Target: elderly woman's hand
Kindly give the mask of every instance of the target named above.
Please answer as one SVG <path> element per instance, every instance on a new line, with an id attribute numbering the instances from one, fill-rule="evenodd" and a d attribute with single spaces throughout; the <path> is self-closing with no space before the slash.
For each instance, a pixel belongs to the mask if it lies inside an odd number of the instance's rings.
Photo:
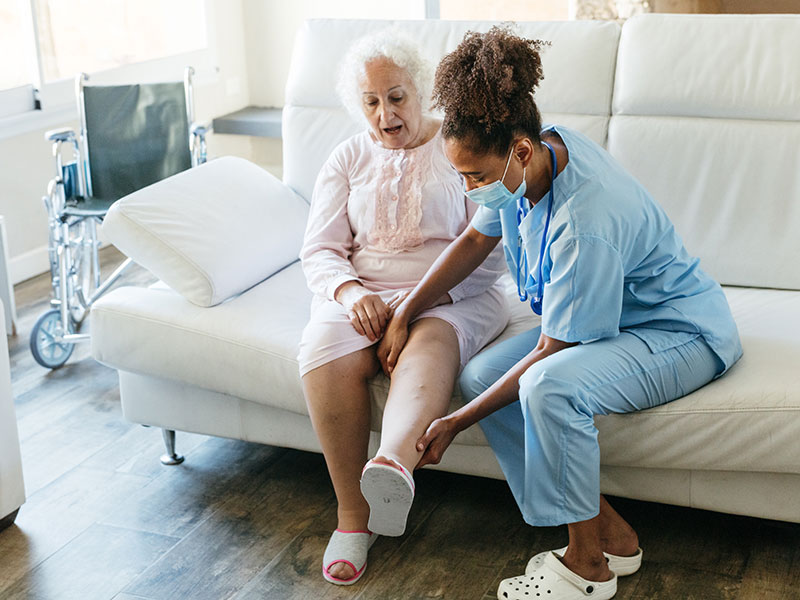
<path id="1" fill-rule="evenodd" d="M 365 336 L 372 342 L 376 341 L 382 336 L 393 311 L 378 295 L 368 290 L 356 281 L 344 283 L 337 291 L 334 297 L 346 310 L 351 323 L 358 333 Z"/>

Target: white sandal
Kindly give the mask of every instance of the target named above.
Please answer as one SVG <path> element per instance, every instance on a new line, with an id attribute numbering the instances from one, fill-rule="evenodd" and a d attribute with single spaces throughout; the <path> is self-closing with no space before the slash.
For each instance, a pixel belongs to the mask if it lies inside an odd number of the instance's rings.
<path id="1" fill-rule="evenodd" d="M 392 463 L 369 460 L 363 469 L 359 487 L 370 508 L 370 513 L 368 526 L 370 530 L 381 535 L 390 536 L 399 536 L 404 533 L 408 514 L 414 498 L 415 488 L 412 475 L 401 465 Z"/>
<path id="2" fill-rule="evenodd" d="M 610 600 L 617 592 L 617 574 L 611 580 L 600 582 L 589 581 L 581 577 L 567 568 L 553 552 L 547 552 L 541 565 L 532 572 L 522 576 L 503 580 L 498 587 L 497 596 L 498 600 L 534 600 L 538 598 L 546 598 L 550 600 Z"/>
<path id="3" fill-rule="evenodd" d="M 619 556 L 604 552 L 608 565 L 609 569 L 619 577 L 632 575 L 638 571 L 641 566 L 643 553 L 642 549 L 638 548 L 636 554 L 629 556 Z M 548 552 L 542 552 L 532 557 L 529 561 L 526 567 L 525 573 L 529 574 L 541 566 Z M 566 553 L 567 546 L 553 551 L 560 559 Z"/>
<path id="4" fill-rule="evenodd" d="M 323 559 L 322 574 L 326 581 L 338 585 L 351 585 L 357 582 L 364 573 L 367 565 L 367 552 L 378 536 L 368 531 L 347 531 L 336 529 L 329 540 Z M 330 568 L 337 563 L 343 563 L 349 565 L 354 571 L 354 575 L 346 579 L 338 578 L 330 574 Z"/>

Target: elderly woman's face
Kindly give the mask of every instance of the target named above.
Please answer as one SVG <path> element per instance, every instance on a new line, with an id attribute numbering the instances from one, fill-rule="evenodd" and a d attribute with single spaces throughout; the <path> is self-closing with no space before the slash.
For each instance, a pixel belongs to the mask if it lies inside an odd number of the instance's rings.
<path id="1" fill-rule="evenodd" d="M 360 81 L 362 109 L 376 137 L 386 148 L 410 148 L 420 144 L 423 136 L 422 113 L 417 91 L 407 71 L 386 58 L 377 58 L 365 64 L 365 75 Z"/>

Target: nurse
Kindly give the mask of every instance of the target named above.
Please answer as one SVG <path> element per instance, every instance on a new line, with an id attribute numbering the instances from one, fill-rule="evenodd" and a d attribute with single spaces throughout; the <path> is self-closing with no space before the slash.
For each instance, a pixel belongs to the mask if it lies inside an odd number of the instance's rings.
<path id="1" fill-rule="evenodd" d="M 604 149 L 576 131 L 558 125 L 544 128 L 532 94 L 542 77 L 539 42 L 519 38 L 508 29 L 495 27 L 487 33 L 469 32 L 456 50 L 444 58 L 436 72 L 434 101 L 444 112 L 443 133 L 447 157 L 463 177 L 467 196 L 481 206 L 468 228 L 445 250 L 405 301 L 398 307 L 377 352 L 385 370 L 390 374 L 404 345 L 412 318 L 480 265 L 500 240 L 521 301 L 542 317 L 540 326 L 482 352 L 467 365 L 459 380 L 467 404 L 450 415 L 434 421 L 417 444 L 423 455 L 418 466 L 438 462 L 456 434 L 479 421 L 495 452 L 526 522 L 535 526 L 568 525 L 568 547 L 534 555 L 523 576 L 501 581 L 498 599 L 613 598 L 619 577 L 636 572 L 643 557 L 636 532 L 599 494 L 600 455 L 593 415 L 631 412 L 667 403 L 692 392 L 722 374 L 742 355 L 737 330 L 721 287 L 699 268 L 699 261 L 688 254 L 666 214 L 637 180 L 625 171 Z"/>

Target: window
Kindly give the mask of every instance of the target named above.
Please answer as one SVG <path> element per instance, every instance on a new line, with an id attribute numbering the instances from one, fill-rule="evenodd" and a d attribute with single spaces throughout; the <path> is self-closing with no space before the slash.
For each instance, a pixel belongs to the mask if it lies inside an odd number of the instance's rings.
<path id="1" fill-rule="evenodd" d="M 31 24 L 30 4 L 29 0 L 8 0 L 0 4 L 0 56 L 5 57 L 0 63 L 0 90 L 5 90 L 33 84 L 36 80 L 37 69 L 34 38 Z M 23 60 L 9 60 L 8 57 L 21 57 Z"/>
<path id="2" fill-rule="evenodd" d="M 484 0 L 437 0 L 439 7 L 439 18 L 447 20 L 477 20 L 512 21 L 567 20 L 569 15 L 568 0 L 495 0 L 491 2 Z"/>
<path id="3" fill-rule="evenodd" d="M 81 72 L 92 74 L 92 83 L 109 85 L 137 81 L 179 80 L 183 75 L 183 67 L 190 64 L 197 69 L 213 70 L 216 58 L 209 42 L 206 14 L 208 0 L 2 0 L 0 7 L 0 56 L 16 58 L 0 61 L 0 119 L 4 119 L 0 137 L 16 134 L 30 127 L 33 119 L 42 126 L 40 112 L 47 112 L 51 119 L 63 120 L 67 111 L 74 111 L 74 77 Z M 43 110 L 32 113 L 37 107 Z"/>
<path id="4" fill-rule="evenodd" d="M 38 0 L 37 5 L 37 25 L 44 83 L 75 77 L 75 73 L 104 71 L 125 65 L 166 57 L 204 48 L 207 43 L 203 2 L 196 0 L 75 0 L 68 2 L 60 0 Z"/>

